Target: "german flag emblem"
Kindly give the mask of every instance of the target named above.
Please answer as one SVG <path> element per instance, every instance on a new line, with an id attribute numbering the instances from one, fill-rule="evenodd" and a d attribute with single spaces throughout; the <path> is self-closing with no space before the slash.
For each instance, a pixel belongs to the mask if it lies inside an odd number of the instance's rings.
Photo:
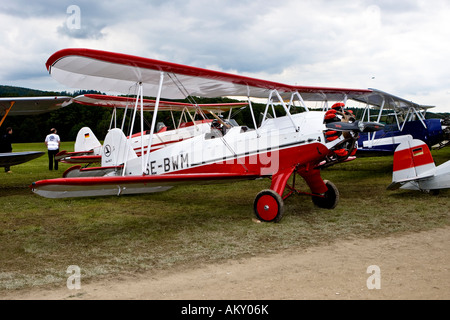
<path id="1" fill-rule="evenodd" d="M 421 146 L 420 148 L 416 148 L 412 150 L 413 157 L 414 156 L 419 156 L 424 154 L 423 148 Z"/>

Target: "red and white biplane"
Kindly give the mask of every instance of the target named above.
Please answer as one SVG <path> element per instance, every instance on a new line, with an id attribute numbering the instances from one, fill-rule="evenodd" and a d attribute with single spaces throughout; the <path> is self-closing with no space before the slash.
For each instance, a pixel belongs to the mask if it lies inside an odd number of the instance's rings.
<path id="1" fill-rule="evenodd" d="M 156 97 L 154 113 L 157 113 L 161 98 L 178 99 L 189 97 L 245 97 L 249 103 L 254 128 L 232 124 L 221 128 L 211 126 L 208 132 L 151 152 L 143 153 L 139 158 L 121 129 L 110 129 L 104 140 L 102 154 L 102 167 L 115 168 L 111 170 L 98 170 L 94 176 L 51 179 L 33 182 L 30 187 L 38 195 L 51 198 L 149 193 L 167 190 L 178 184 L 226 181 L 266 177 L 271 178 L 270 189 L 263 190 L 255 197 L 254 210 L 257 218 L 263 221 L 279 221 L 283 214 L 284 200 L 294 194 L 309 194 L 317 206 L 330 209 L 336 207 L 340 194 L 332 182 L 321 179 L 321 168 L 353 159 L 359 133 L 382 129 L 380 123 L 348 122 L 329 111 L 310 111 L 304 102 L 313 100 L 343 101 L 354 96 L 369 94 L 371 90 L 296 86 L 134 56 L 117 53 L 86 49 L 64 49 L 53 54 L 48 60 L 46 66 L 53 78 L 70 87 L 128 94 L 131 88 L 137 88 L 137 104 L 143 105 L 143 95 Z M 266 98 L 267 102 L 262 121 L 257 125 L 252 107 L 252 98 Z M 310 188 L 310 193 L 295 189 L 295 175 L 301 176 Z M 154 114 L 148 146 L 141 145 L 141 150 L 151 150 L 156 118 Z M 275 105 L 280 105 L 284 111 L 283 115 L 267 116 Z M 304 112 L 296 113 L 300 107 Z M 293 176 L 292 183 L 287 182 Z"/>

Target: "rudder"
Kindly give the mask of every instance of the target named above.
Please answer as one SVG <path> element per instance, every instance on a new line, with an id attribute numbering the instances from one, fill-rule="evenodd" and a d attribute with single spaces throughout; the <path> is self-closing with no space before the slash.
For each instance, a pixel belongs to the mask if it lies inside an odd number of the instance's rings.
<path id="1" fill-rule="evenodd" d="M 427 144 L 420 140 L 416 139 L 411 139 L 403 142 L 398 146 L 394 154 L 393 169 L 393 182 L 397 182 L 415 178 L 428 171 L 436 167 L 432 156 Z"/>
<path id="2" fill-rule="evenodd" d="M 79 130 L 76 139 L 74 148 L 74 152 L 87 151 L 93 150 L 95 155 L 100 155 L 102 146 L 98 139 L 97 139 L 95 135 L 89 127 L 84 127 Z"/>
<path id="3" fill-rule="evenodd" d="M 109 131 L 105 138 L 102 153 L 102 167 L 111 166 L 118 166 L 123 164 L 129 160 L 137 157 L 136 153 L 131 146 L 128 140 L 122 131 L 118 128 L 114 128 Z"/>

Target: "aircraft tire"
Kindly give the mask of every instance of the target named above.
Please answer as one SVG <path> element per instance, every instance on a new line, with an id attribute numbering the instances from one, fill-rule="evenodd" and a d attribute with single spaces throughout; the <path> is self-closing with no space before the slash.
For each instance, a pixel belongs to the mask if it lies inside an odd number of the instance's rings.
<path id="1" fill-rule="evenodd" d="M 329 209 L 334 209 L 337 205 L 339 201 L 339 192 L 336 186 L 331 182 L 327 180 L 324 180 L 325 183 L 328 188 L 328 190 L 322 195 L 326 196 L 324 198 L 320 197 L 312 196 L 312 200 L 315 205 L 320 208 Z"/>
<path id="2" fill-rule="evenodd" d="M 284 204 L 283 200 L 279 194 L 269 188 L 258 193 L 255 199 L 254 204 L 254 211 L 257 219 L 264 222 L 279 222 L 283 216 L 284 208 Z"/>

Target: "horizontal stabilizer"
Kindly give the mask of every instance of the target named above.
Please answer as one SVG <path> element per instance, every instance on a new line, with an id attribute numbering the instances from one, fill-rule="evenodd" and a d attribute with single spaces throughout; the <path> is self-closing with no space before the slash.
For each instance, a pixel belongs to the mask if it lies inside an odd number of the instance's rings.
<path id="1" fill-rule="evenodd" d="M 402 185 L 402 183 L 398 182 L 393 182 L 385 189 L 392 191 L 392 190 L 396 190 L 400 188 Z"/>
<path id="2" fill-rule="evenodd" d="M 55 160 L 58 161 L 65 163 L 93 163 L 100 162 L 101 160 L 101 155 L 95 155 L 93 150 L 76 152 L 69 152 L 65 150 L 62 151 L 61 151 L 56 155 L 55 156 Z"/>
<path id="3" fill-rule="evenodd" d="M 101 167 L 91 167 L 83 168 L 79 165 L 75 165 L 66 170 L 63 174 L 63 178 L 84 177 L 98 177 L 110 175 L 117 175 L 123 170 L 123 166 Z"/>
<path id="4" fill-rule="evenodd" d="M 431 172 L 420 176 L 410 178 L 396 181 L 391 183 L 387 188 L 387 190 L 395 190 L 399 188 L 403 185 L 408 182 L 415 181 L 419 181 L 428 179 L 434 176 L 435 175 Z"/>
<path id="5" fill-rule="evenodd" d="M 385 138 L 380 138 L 372 139 L 365 141 L 363 141 L 363 148 L 370 148 L 384 146 L 387 150 L 389 146 L 394 145 L 398 145 L 403 142 L 406 141 L 413 139 L 412 135 L 407 134 L 409 135 L 394 136 Z"/>

